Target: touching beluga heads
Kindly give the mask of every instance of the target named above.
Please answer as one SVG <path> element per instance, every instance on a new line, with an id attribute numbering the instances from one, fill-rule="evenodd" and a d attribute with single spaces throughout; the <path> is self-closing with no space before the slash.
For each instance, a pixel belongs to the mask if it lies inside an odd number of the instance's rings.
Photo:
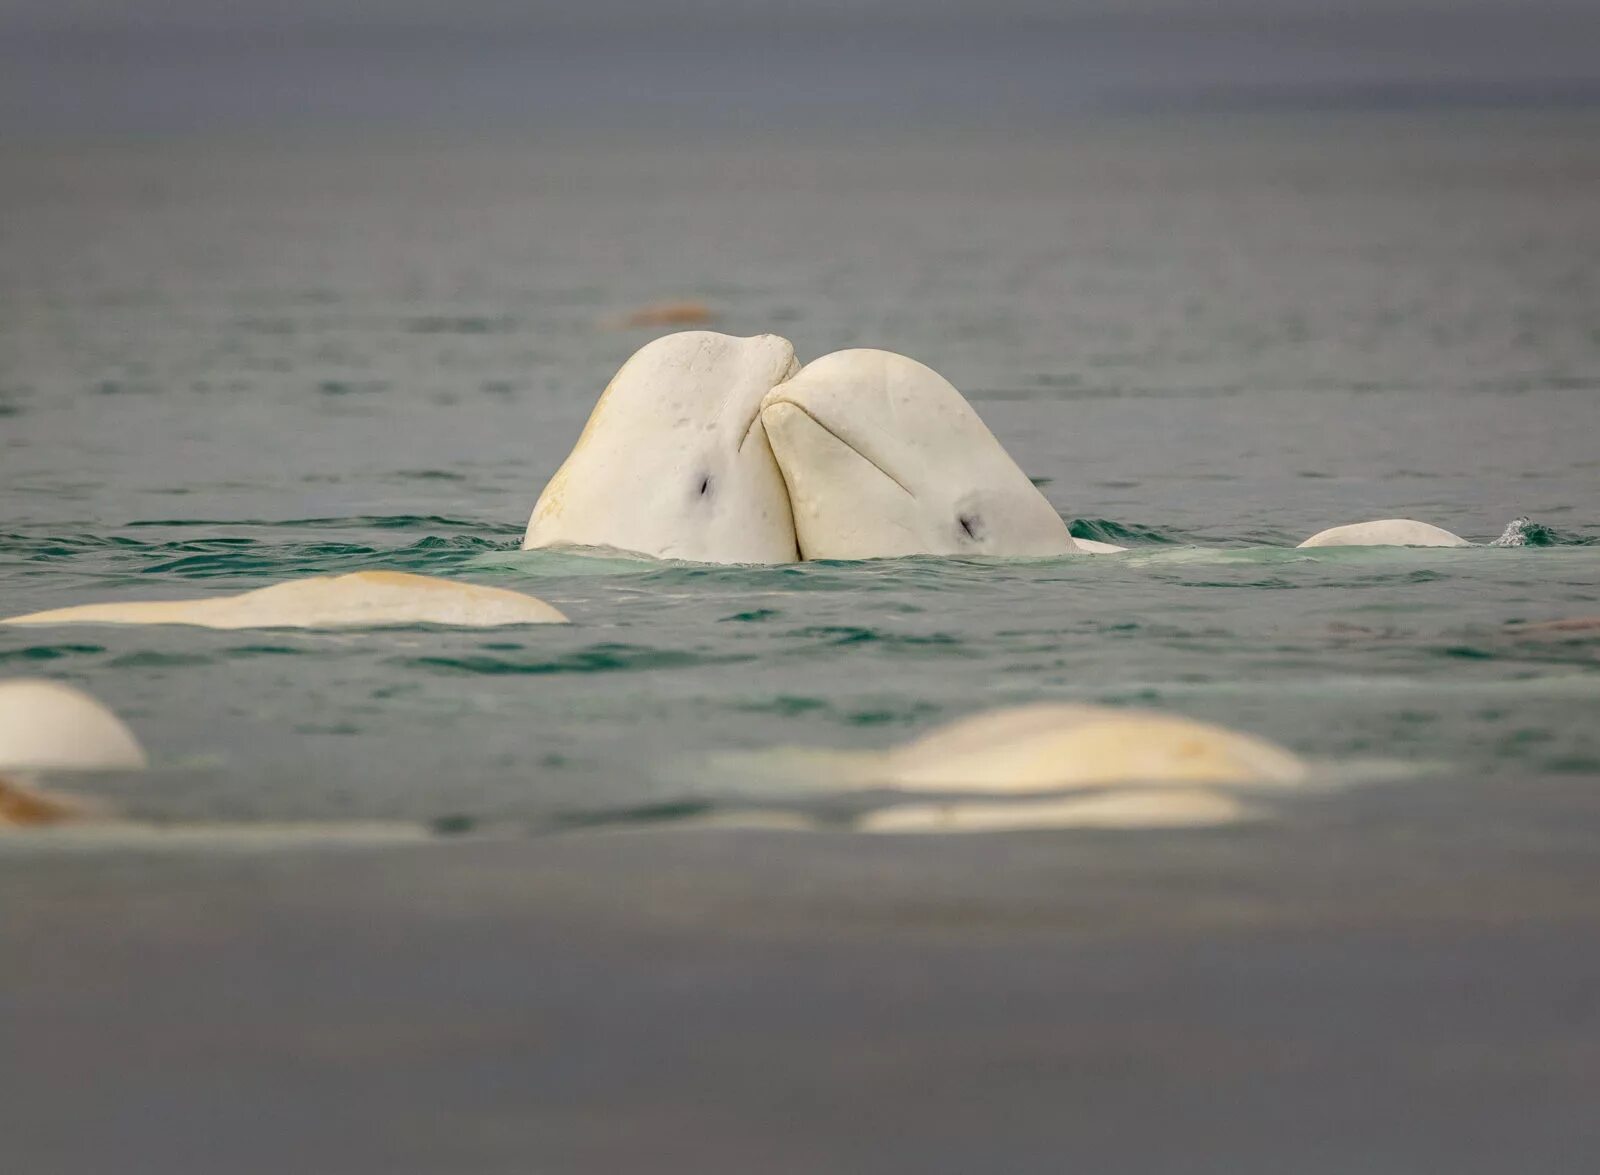
<path id="1" fill-rule="evenodd" d="M 804 559 L 860 559 L 924 554 L 1046 556 L 1106 547 L 1075 542 L 1060 516 L 1012 459 L 959 392 L 933 370 L 905 356 L 878 350 L 839 351 L 814 361 L 765 396 L 760 416 L 788 491 L 799 554 Z"/>
<path id="2" fill-rule="evenodd" d="M 598 401 L 574 449 L 543 490 L 533 510 L 522 545 L 524 549 L 555 546 L 605 547 L 659 557 L 711 563 L 786 563 L 799 558 L 787 493 L 759 419 L 761 399 L 798 369 L 791 343 L 773 334 L 741 339 L 704 330 L 671 334 L 645 345 L 624 364 Z"/>

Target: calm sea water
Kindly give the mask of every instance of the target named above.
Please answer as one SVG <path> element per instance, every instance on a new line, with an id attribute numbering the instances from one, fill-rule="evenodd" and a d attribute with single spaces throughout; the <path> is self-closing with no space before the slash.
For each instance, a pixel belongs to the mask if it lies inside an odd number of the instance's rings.
<path id="1" fill-rule="evenodd" d="M 742 785 L 696 774 L 706 752 L 789 744 L 879 747 L 982 707 L 1050 698 L 1158 706 L 1260 733 L 1322 762 L 1398 760 L 1430 768 L 1401 787 L 1516 836 L 1553 834 L 1600 777 L 1600 636 L 1519 637 L 1507 623 L 1600 615 L 1600 119 L 1594 113 L 1087 121 L 1050 136 L 685 142 L 346 139 L 7 145 L 0 154 L 0 609 L 9 614 L 75 603 L 239 591 L 306 574 L 384 568 L 452 575 L 532 592 L 565 609 L 574 625 L 498 631 L 214 632 L 183 628 L 0 629 L 0 674 L 45 674 L 85 687 L 124 715 L 152 752 L 158 770 L 104 785 L 128 813 L 159 820 L 464 818 L 526 829 L 734 801 Z M 728 333 L 782 332 L 805 359 L 853 345 L 913 354 L 953 380 L 1079 534 L 1129 543 L 1132 556 L 1015 563 L 925 559 L 753 569 L 676 566 L 515 550 L 529 510 L 615 368 L 651 335 L 602 326 L 641 302 L 704 298 Z M 1486 541 L 1521 513 L 1548 527 L 1544 543 L 1514 550 L 1286 550 L 1325 525 L 1411 515 Z"/>

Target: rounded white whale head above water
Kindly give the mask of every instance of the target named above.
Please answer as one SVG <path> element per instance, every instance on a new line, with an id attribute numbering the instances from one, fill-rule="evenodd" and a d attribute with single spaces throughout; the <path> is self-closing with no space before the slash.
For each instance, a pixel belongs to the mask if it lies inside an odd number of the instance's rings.
<path id="1" fill-rule="evenodd" d="M 760 416 L 787 486 L 800 555 L 807 559 L 858 559 L 922 554 L 1046 556 L 1078 550 L 1061 517 L 1006 452 L 961 394 L 937 373 L 912 359 L 883 350 L 846 350 L 819 358 L 767 394 Z"/>
<path id="2" fill-rule="evenodd" d="M 522 545 L 524 549 L 565 545 L 606 547 L 665 558 L 717 563 L 783 563 L 798 559 L 788 497 L 758 417 L 763 396 L 797 370 L 792 344 L 775 334 L 741 339 L 704 330 L 667 335 L 644 346 L 622 366 L 598 401 L 574 449 L 538 496 Z"/>

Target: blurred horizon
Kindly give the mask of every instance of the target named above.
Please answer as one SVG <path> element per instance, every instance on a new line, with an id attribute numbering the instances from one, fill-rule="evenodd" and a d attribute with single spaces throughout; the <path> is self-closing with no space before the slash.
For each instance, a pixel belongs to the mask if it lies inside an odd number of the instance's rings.
<path id="1" fill-rule="evenodd" d="M 1457 4 L 1232 0 L 1206 5 L 1173 0 L 1107 2 L 831 0 L 784 4 L 727 0 L 590 0 L 585 4 L 475 0 L 445 8 L 419 0 L 288 0 L 269 9 L 245 10 L 177 0 L 132 11 L 112 0 L 4 0 L 0 13 L 0 128 L 12 133 L 109 135 L 345 127 L 469 127 L 697 129 L 905 126 L 1025 127 L 1080 113 L 1206 109 L 1446 108 L 1464 106 L 1600 106 L 1600 11 L 1573 0 L 1486 0 Z"/>

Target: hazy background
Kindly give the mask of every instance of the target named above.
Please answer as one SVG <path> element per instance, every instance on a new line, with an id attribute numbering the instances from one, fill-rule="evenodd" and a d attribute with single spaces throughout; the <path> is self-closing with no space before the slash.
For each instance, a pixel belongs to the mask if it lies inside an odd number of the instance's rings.
<path id="1" fill-rule="evenodd" d="M 1071 112 L 1220 105 L 1327 106 L 1593 103 L 1600 95 L 1600 7 L 1586 0 L 1463 0 L 1457 3 L 1369 0 L 983 0 L 670 0 L 473 0 L 447 5 L 409 0 L 298 0 L 250 5 L 181 0 L 137 5 L 110 0 L 8 0 L 0 5 L 0 128 L 8 132 L 136 132 L 348 124 L 508 125 L 522 127 L 891 125 L 927 121 L 1005 127 Z"/>

